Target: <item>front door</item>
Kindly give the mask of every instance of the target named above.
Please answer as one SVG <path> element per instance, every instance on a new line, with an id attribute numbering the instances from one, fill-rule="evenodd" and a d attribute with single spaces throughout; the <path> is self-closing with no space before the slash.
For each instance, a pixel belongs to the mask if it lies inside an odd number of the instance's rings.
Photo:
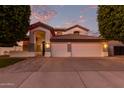
<path id="1" fill-rule="evenodd" d="M 42 56 L 45 56 L 45 41 L 43 41 L 42 44 Z"/>

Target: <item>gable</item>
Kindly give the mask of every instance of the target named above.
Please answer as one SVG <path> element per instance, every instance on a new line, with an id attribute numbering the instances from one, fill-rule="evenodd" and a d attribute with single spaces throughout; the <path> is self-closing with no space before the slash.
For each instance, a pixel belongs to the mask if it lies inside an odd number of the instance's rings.
<path id="1" fill-rule="evenodd" d="M 84 27 L 79 25 L 75 25 L 71 27 L 67 28 L 54 28 L 46 24 L 40 22 L 36 22 L 38 23 L 35 23 L 31 25 L 30 24 L 29 30 L 31 31 L 35 30 L 39 28 L 45 29 L 50 31 L 51 35 L 53 36 L 58 35 L 55 33 L 59 33 L 60 35 L 65 34 L 72 34 L 76 31 L 77 31 L 82 35 L 88 35 L 88 31 L 90 30 Z"/>
<path id="2" fill-rule="evenodd" d="M 74 26 L 68 28 L 65 30 L 69 30 L 77 27 L 86 31 L 88 31 L 90 30 L 82 26 L 78 25 L 74 25 Z"/>
<path id="3" fill-rule="evenodd" d="M 38 23 L 35 23 L 31 25 L 30 24 L 29 30 L 31 31 L 39 28 L 43 28 L 49 30 L 54 37 L 55 35 L 53 27 L 50 26 L 46 24 L 40 22 L 36 22 Z"/>
<path id="4" fill-rule="evenodd" d="M 76 31 L 77 31 L 82 35 L 88 35 L 88 32 L 89 30 L 85 28 L 78 25 L 71 27 L 67 29 L 66 30 L 63 34 L 72 34 Z"/>

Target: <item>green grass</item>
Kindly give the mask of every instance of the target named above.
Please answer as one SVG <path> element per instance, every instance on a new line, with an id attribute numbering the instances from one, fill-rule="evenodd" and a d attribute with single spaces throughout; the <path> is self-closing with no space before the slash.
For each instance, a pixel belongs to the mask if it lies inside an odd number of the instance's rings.
<path id="1" fill-rule="evenodd" d="M 24 60 L 24 58 L 16 58 L 4 57 L 0 57 L 0 68 L 6 67 L 10 65 L 14 64 L 20 61 Z"/>

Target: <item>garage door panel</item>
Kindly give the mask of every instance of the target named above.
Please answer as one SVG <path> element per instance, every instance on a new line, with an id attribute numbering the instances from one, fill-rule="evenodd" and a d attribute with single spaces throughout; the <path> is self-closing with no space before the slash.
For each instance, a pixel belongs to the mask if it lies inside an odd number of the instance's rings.
<path id="1" fill-rule="evenodd" d="M 86 43 L 84 44 L 78 43 L 73 43 L 72 46 L 72 56 L 75 57 L 99 57 L 102 55 L 101 52 L 102 54 L 101 50 L 102 52 L 102 47 L 100 43 L 88 43 L 90 44 Z"/>
<path id="2" fill-rule="evenodd" d="M 57 57 L 67 57 L 71 55 L 69 54 L 71 53 L 67 52 L 67 44 L 65 43 L 54 43 L 56 44 L 52 44 L 51 48 L 52 46 L 51 50 L 52 52 L 52 56 Z"/>

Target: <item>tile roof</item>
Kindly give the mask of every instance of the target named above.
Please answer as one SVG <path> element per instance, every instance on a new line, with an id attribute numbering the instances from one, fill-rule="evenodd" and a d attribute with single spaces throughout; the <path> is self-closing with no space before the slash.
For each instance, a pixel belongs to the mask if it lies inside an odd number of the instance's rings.
<path id="1" fill-rule="evenodd" d="M 53 42 L 99 42 L 104 41 L 106 40 L 98 37 L 92 36 L 83 35 L 69 34 L 65 34 L 67 35 L 63 35 L 55 36 L 50 39 L 52 43 Z"/>

